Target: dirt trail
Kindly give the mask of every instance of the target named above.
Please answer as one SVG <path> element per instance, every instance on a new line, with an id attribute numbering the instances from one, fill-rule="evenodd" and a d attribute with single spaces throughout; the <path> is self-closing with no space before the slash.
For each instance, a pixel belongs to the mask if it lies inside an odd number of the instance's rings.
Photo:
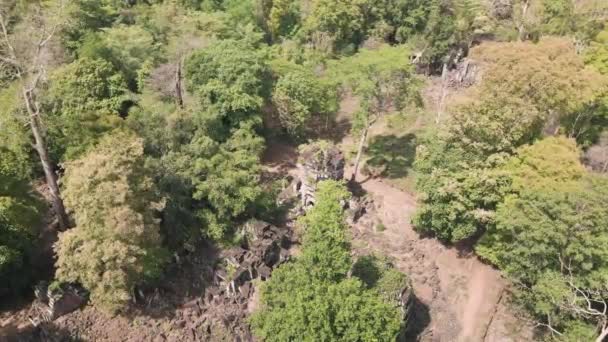
<path id="1" fill-rule="evenodd" d="M 423 341 L 483 341 L 490 324 L 500 326 L 492 329 L 501 331 L 485 341 L 519 341 L 525 339 L 521 336 L 511 336 L 511 329 L 501 326 L 514 319 L 513 315 L 503 312 L 502 318 L 492 320 L 499 299 L 506 285 L 499 272 L 481 262 L 473 255 L 461 255 L 456 249 L 446 247 L 436 240 L 421 238 L 412 228 L 410 221 L 415 209 L 416 201 L 412 195 L 394 188 L 380 180 L 370 179 L 360 184 L 375 200 L 379 217 L 386 228 L 383 232 L 375 232 L 368 226 L 354 226 L 353 231 L 355 249 L 359 253 L 378 253 L 391 257 L 397 267 L 411 278 L 416 295 L 423 305 L 422 310 L 428 310 L 429 322 L 418 319 L 417 325 L 422 324 L 424 329 L 417 337 Z M 415 314 L 420 315 L 420 307 Z"/>

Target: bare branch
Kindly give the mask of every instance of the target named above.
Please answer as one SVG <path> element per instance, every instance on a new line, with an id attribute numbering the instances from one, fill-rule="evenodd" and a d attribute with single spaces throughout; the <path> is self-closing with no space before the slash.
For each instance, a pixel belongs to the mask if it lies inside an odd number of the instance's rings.
<path id="1" fill-rule="evenodd" d="M 5 42 L 13 60 L 17 60 L 17 59 L 14 48 L 10 42 L 10 40 L 7 28 L 7 23 L 4 15 L 1 10 L 0 13 L 0 28 L 2 29 L 3 39 Z"/>

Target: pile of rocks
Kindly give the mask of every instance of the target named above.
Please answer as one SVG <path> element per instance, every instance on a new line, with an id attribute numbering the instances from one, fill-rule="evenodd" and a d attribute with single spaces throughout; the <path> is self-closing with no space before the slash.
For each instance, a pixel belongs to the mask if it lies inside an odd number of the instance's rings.
<path id="1" fill-rule="evenodd" d="M 81 287 L 70 284 L 62 284 L 58 286 L 51 286 L 46 282 L 41 282 L 36 286 L 34 291 L 38 301 L 37 303 L 38 313 L 37 317 L 30 317 L 32 324 L 36 326 L 43 322 L 48 322 L 76 310 L 85 305 L 88 299 L 88 292 Z"/>
<path id="2" fill-rule="evenodd" d="M 306 208 L 313 206 L 315 202 L 316 185 L 321 181 L 330 179 L 337 180 L 343 179 L 344 173 L 345 160 L 343 155 L 339 148 L 330 142 L 322 140 L 300 146 L 300 157 L 297 164 L 299 179 L 297 186 L 302 204 Z"/>
<path id="3" fill-rule="evenodd" d="M 247 322 L 247 316 L 254 301 L 255 290 L 253 281 L 257 279 L 264 280 L 269 278 L 272 270 L 289 259 L 290 255 L 289 250 L 291 243 L 290 231 L 278 228 L 268 223 L 257 220 L 250 220 L 240 229 L 245 237 L 243 245 L 222 251 L 219 257 L 219 261 L 213 269 L 211 277 L 211 283 L 206 288 L 202 297 L 186 304 L 182 313 L 183 321 L 193 324 L 192 330 L 196 337 L 205 340 L 221 340 L 225 337 L 239 341 L 251 341 L 252 339 Z"/>

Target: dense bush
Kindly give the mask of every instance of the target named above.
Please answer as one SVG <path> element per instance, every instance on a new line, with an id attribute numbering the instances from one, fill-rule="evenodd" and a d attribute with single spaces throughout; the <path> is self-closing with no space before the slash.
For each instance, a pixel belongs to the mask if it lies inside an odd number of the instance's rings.
<path id="1" fill-rule="evenodd" d="M 143 141 L 131 133 L 119 131 L 106 136 L 84 156 L 67 164 L 64 188 L 65 205 L 72 211 L 77 226 L 61 234 L 55 248 L 57 256 L 57 268 L 56 277 L 59 281 L 80 283 L 91 292 L 91 302 L 110 312 L 115 312 L 125 307 L 130 300 L 133 287 L 138 284 L 158 278 L 167 259 L 167 252 L 162 246 L 159 231 L 158 211 L 163 207 L 149 173 L 143 162 Z"/>

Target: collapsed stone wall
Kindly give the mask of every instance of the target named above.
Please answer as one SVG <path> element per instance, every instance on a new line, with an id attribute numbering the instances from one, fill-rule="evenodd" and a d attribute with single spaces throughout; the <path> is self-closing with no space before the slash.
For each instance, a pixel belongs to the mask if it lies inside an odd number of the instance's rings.
<path id="1" fill-rule="evenodd" d="M 321 140 L 300 147 L 300 157 L 297 164 L 299 179 L 297 186 L 302 205 L 306 208 L 313 206 L 315 202 L 315 196 L 317 184 L 321 181 L 330 179 L 335 180 L 343 179 L 344 173 L 345 160 L 343 155 L 339 148 L 334 144 L 328 141 Z"/>

